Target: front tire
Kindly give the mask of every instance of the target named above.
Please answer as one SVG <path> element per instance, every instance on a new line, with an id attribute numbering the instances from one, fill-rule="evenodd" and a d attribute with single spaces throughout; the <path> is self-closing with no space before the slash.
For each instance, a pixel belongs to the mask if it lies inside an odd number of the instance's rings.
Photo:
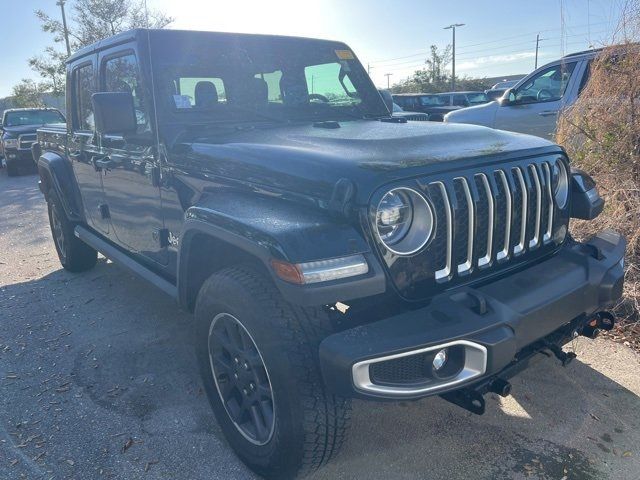
<path id="1" fill-rule="evenodd" d="M 5 161 L 7 169 L 7 175 L 11 177 L 18 176 L 19 174 L 19 165 L 14 161 L 10 160 L 7 158 L 5 158 Z"/>
<path id="2" fill-rule="evenodd" d="M 287 303 L 268 277 L 247 266 L 227 268 L 211 276 L 203 285 L 196 301 L 196 351 L 205 389 L 219 424 L 234 451 L 252 470 L 268 478 L 283 479 L 306 475 L 321 467 L 337 454 L 345 438 L 350 412 L 350 400 L 332 395 L 325 390 L 319 367 L 318 348 L 320 341 L 331 332 L 331 321 L 322 308 L 302 308 Z M 245 416 L 241 410 L 242 406 L 247 408 Z M 257 420 L 251 425 L 252 417 Z"/>
<path id="3" fill-rule="evenodd" d="M 48 213 L 51 230 L 54 243 L 60 262 L 65 270 L 72 272 L 82 272 L 90 269 L 95 266 L 97 259 L 97 251 L 76 237 L 74 233 L 74 225 L 68 218 L 55 191 L 52 188 L 48 193 L 47 197 Z"/>

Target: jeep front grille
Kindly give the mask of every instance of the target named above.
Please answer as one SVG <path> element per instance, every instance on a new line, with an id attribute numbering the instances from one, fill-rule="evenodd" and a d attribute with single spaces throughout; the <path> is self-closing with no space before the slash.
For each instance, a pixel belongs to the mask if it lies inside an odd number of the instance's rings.
<path id="1" fill-rule="evenodd" d="M 449 281 L 456 275 L 466 275 L 474 268 L 485 269 L 495 262 L 504 262 L 538 248 L 543 244 L 551 242 L 553 219 L 553 197 L 550 185 L 551 165 L 547 162 L 527 164 L 506 169 L 495 169 L 492 174 L 478 173 L 455 177 L 448 184 L 441 181 L 432 182 L 427 186 L 429 195 L 440 214 L 438 220 L 438 234 L 446 239 L 440 246 L 441 260 L 440 268 L 434 273 L 436 281 Z"/>
<path id="2" fill-rule="evenodd" d="M 405 118 L 409 121 L 428 121 L 429 119 L 428 115 L 418 114 L 414 115 L 405 115 L 404 118 Z"/>
<path id="3" fill-rule="evenodd" d="M 564 240 L 568 218 L 568 208 L 561 209 L 555 204 L 551 183 L 553 164 L 559 157 L 554 155 L 524 160 L 518 160 L 422 178 L 402 183 L 413 188 L 419 189 L 432 204 L 435 218 L 434 237 L 423 250 L 412 256 L 399 256 L 389 252 L 380 242 L 378 245 L 393 281 L 404 296 L 419 298 L 434 292 L 438 285 L 449 286 L 470 281 L 553 252 Z"/>

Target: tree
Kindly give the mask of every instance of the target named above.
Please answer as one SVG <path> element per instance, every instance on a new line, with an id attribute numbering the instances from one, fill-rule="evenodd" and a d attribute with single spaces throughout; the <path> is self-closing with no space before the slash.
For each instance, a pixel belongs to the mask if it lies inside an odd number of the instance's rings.
<path id="1" fill-rule="evenodd" d="M 32 107 L 39 108 L 45 106 L 44 97 L 46 90 L 46 85 L 42 83 L 38 83 L 30 79 L 22 79 L 20 83 L 12 88 L 12 107 Z"/>
<path id="2" fill-rule="evenodd" d="M 67 25 L 67 33 L 72 52 L 117 33 L 136 28 L 164 28 L 174 20 L 161 12 L 151 10 L 147 14 L 143 0 L 75 0 L 72 6 L 72 12 Z M 40 10 L 36 10 L 35 15 L 41 21 L 41 30 L 51 34 L 54 45 L 47 47 L 43 55 L 30 58 L 29 63 L 32 69 L 38 73 L 43 80 L 40 85 L 57 95 L 64 92 L 65 61 L 68 55 L 57 47 L 65 41 L 65 30 L 62 22 Z"/>
<path id="3" fill-rule="evenodd" d="M 65 63 L 66 55 L 52 47 L 46 47 L 44 56 L 36 56 L 29 59 L 28 62 L 31 68 L 38 73 L 44 79 L 43 84 L 48 91 L 54 95 L 60 95 L 64 93 L 65 85 Z"/>
<path id="4" fill-rule="evenodd" d="M 426 67 L 426 73 L 429 80 L 432 84 L 436 85 L 447 82 L 448 73 L 447 73 L 446 68 L 452 60 L 452 49 L 450 44 L 446 46 L 443 52 L 439 53 L 437 45 L 431 45 L 430 50 L 431 56 L 425 61 Z"/>

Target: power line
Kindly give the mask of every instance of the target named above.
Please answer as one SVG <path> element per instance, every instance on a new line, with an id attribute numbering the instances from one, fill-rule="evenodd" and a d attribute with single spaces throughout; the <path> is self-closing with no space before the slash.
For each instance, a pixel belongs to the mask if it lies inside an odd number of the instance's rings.
<path id="1" fill-rule="evenodd" d="M 496 68 L 499 66 L 495 63 L 490 63 L 486 65 L 475 66 L 471 68 L 462 68 L 466 72 L 473 72 L 479 70 L 483 70 L 491 68 Z M 425 63 L 414 63 L 413 65 L 409 65 L 403 68 L 399 69 L 394 69 L 395 73 L 404 74 L 407 70 L 415 68 L 423 67 Z M 556 48 L 562 46 L 559 44 L 546 44 L 546 47 L 551 48 Z M 511 60 L 505 60 L 500 63 L 509 63 L 525 59 L 519 59 L 515 58 Z M 566 43 L 565 45 L 578 45 L 584 43 L 580 41 Z M 525 53 L 520 51 L 514 52 L 505 53 L 504 55 L 508 55 L 520 53 Z"/>
<path id="2" fill-rule="evenodd" d="M 457 46 L 459 50 L 464 50 L 470 47 L 481 46 L 519 38 L 532 37 L 539 33 L 555 32 L 558 31 L 562 32 L 563 28 L 547 29 L 534 32 L 505 37 L 478 43 Z M 371 61 L 372 64 L 380 64 L 390 62 L 397 60 L 402 60 L 419 56 L 424 56 L 428 54 L 429 50 L 426 50 L 407 55 Z M 576 25 L 570 28 L 581 28 L 585 27 L 589 28 L 596 25 L 600 25 L 609 24 L 609 22 L 598 22 L 594 23 L 581 25 Z M 606 31 L 600 32 L 589 32 L 592 34 L 605 33 Z M 588 33 L 582 33 L 580 34 L 573 34 L 572 36 L 584 35 Z M 471 52 L 463 52 L 467 54 Z"/>
<path id="3" fill-rule="evenodd" d="M 522 50 L 514 51 L 514 50 L 503 52 L 503 49 L 519 46 L 535 46 L 535 39 L 531 39 L 530 41 L 513 43 L 490 48 L 477 50 L 476 53 L 470 52 L 460 55 L 456 55 L 456 60 L 465 60 L 478 58 L 478 53 L 484 53 L 484 56 L 497 55 L 507 55 L 517 53 L 522 53 Z M 425 51 L 424 60 L 406 60 L 389 64 L 382 66 L 386 69 L 396 67 L 411 68 L 409 67 L 415 66 L 424 65 L 427 56 Z M 549 37 L 544 40 L 553 41 L 561 41 L 562 39 L 558 37 Z M 568 35 L 565 37 L 579 37 L 585 35 L 584 33 Z M 548 47 L 560 46 L 556 43 L 554 44 L 544 43 Z M 606 33 L 606 30 L 595 32 L 591 34 Z M 583 42 L 572 42 L 572 44 L 577 44 Z M 370 66 L 371 70 L 376 67 Z M 374 61 L 369 64 L 373 65 Z"/>

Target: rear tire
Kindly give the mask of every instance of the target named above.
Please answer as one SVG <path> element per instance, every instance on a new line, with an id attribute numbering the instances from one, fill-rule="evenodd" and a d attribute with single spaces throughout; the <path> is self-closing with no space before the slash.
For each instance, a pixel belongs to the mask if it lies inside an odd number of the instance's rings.
<path id="1" fill-rule="evenodd" d="M 74 229 L 75 225 L 68 219 L 55 190 L 51 189 L 48 193 L 47 198 L 49 220 L 54 243 L 60 262 L 65 270 L 72 272 L 82 272 L 90 269 L 95 266 L 97 259 L 97 251 L 76 237 L 75 238 Z"/>
<path id="2" fill-rule="evenodd" d="M 320 341 L 332 331 L 330 319 L 323 309 L 297 307 L 286 302 L 269 278 L 248 266 L 237 266 L 215 273 L 205 282 L 198 295 L 195 311 L 196 325 L 196 351 L 205 389 L 217 419 L 229 443 L 239 457 L 256 473 L 272 479 L 288 479 L 306 475 L 321 467 L 337 454 L 345 438 L 350 416 L 351 400 L 335 396 L 325 390 L 319 367 L 318 348 Z M 243 418 L 236 407 L 238 399 L 244 403 L 246 394 L 242 377 L 246 374 L 233 363 L 243 365 L 245 351 L 254 351 L 251 342 L 256 348 L 249 370 L 255 373 L 256 383 L 265 395 L 258 395 L 257 404 L 261 408 L 266 404 L 266 414 L 259 415 L 256 429 L 248 422 L 241 424 Z M 242 348 L 230 355 L 228 330 L 216 333 L 220 317 L 230 320 L 240 334 Z M 265 433 L 260 437 L 254 434 L 261 424 Z"/>

